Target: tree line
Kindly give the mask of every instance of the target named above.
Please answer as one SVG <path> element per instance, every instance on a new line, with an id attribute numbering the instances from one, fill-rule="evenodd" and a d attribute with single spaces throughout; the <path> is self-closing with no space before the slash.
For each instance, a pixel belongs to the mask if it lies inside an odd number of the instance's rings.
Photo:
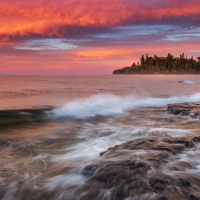
<path id="1" fill-rule="evenodd" d="M 197 60 L 194 59 L 193 56 L 189 58 L 183 53 L 178 57 L 176 57 L 168 53 L 169 54 L 165 57 L 160 57 L 156 55 L 154 55 L 154 57 L 147 56 L 149 55 L 147 53 L 146 56 L 142 55 L 142 57 L 140 59 L 140 63 L 138 62 L 136 66 L 136 63 L 133 63 L 131 67 L 140 66 L 147 66 L 145 67 L 152 66 L 156 66 L 162 68 L 164 67 L 165 68 L 168 70 L 175 70 L 180 71 L 190 69 L 196 71 L 200 71 L 200 57 L 197 57 Z"/>

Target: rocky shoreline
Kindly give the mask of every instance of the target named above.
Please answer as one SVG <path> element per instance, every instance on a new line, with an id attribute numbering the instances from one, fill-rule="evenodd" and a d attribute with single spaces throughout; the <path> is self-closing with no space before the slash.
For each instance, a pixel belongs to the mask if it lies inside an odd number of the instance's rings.
<path id="1" fill-rule="evenodd" d="M 102 199 L 101 191 L 110 191 L 110 199 L 114 199 L 118 200 L 125 199 L 156 199 L 160 200 L 185 199 L 200 199 L 200 177 L 188 172 L 195 169 L 191 162 L 183 161 L 177 157 L 189 149 L 196 148 L 196 143 L 200 143 L 200 135 L 187 137 L 178 138 L 167 135 L 163 136 L 159 135 L 155 135 L 150 137 L 137 139 L 111 148 L 102 154 L 104 158 L 102 162 L 90 165 L 83 169 L 83 175 L 92 176 L 87 182 L 81 190 L 90 191 L 81 199 Z M 94 190 L 90 190 L 91 184 L 94 188 Z"/>
<path id="2" fill-rule="evenodd" d="M 167 112 L 170 114 L 180 115 L 185 116 L 190 116 L 192 118 L 199 118 L 200 116 L 200 103 L 182 103 L 178 104 L 169 104 L 167 108 Z"/>
<path id="3" fill-rule="evenodd" d="M 105 151 L 100 153 L 99 158 L 90 162 L 86 166 L 78 162 L 75 164 L 79 167 L 74 171 L 74 167 L 68 163 L 63 162 L 55 164 L 44 170 L 44 175 L 35 179 L 42 185 L 39 187 L 32 188 L 32 184 L 24 186 L 22 181 L 17 183 L 20 190 L 16 195 L 16 199 L 67 199 L 72 200 L 76 199 L 83 200 L 168 200 L 200 200 L 200 132 L 198 126 L 199 120 L 196 119 L 199 114 L 200 103 L 183 103 L 179 104 L 169 104 L 166 109 L 158 110 L 168 117 L 171 121 L 168 120 L 164 125 L 175 122 L 178 123 L 180 118 L 184 120 L 180 123 L 187 121 L 187 115 L 196 118 L 192 121 L 198 125 L 194 132 L 189 132 L 178 137 L 169 132 L 154 133 L 147 135 L 136 135 L 137 139 L 130 140 L 119 145 L 111 147 Z M 12 141 L 8 143 L 7 140 L 1 144 L 2 148 L 6 146 L 11 150 L 17 151 L 20 156 L 22 155 L 31 158 L 36 158 L 41 155 L 44 148 L 39 149 L 29 143 L 22 144 L 17 141 Z M 21 172 L 18 174 L 17 165 L 13 170 L 12 176 L 7 176 L 9 172 L 4 170 L 4 177 L 8 182 L 17 179 Z M 28 167 L 29 168 L 33 167 L 35 171 L 39 168 L 44 166 L 37 162 Z M 5 186 L 1 186 L 0 199 L 6 194 Z M 48 142 L 49 148 L 53 148 L 52 144 L 56 141 L 51 139 Z M 20 169 L 28 165 L 22 161 L 20 165 Z M 42 187 L 44 183 L 51 186 L 49 190 L 45 187 Z M 145 115 L 150 115 L 153 113 L 145 110 Z M 72 171 L 76 176 L 67 176 Z M 51 182 L 52 179 L 58 181 L 57 183 Z M 171 119 L 172 117 L 177 119 L 177 121 Z M 74 140 L 69 139 L 69 143 Z M 67 181 L 71 183 L 69 187 Z M 78 179 L 75 178 L 78 173 Z M 78 180 L 78 185 L 75 184 Z"/>
<path id="4" fill-rule="evenodd" d="M 76 192 L 88 191 L 83 194 L 81 199 L 107 199 L 120 200 L 124 199 L 128 200 L 135 199 L 150 200 L 148 199 L 165 200 L 181 199 L 184 200 L 200 200 L 200 163 L 199 159 L 200 153 L 200 134 L 195 134 L 184 137 L 174 137 L 167 135 L 156 134 L 148 137 L 136 139 L 110 148 L 106 151 L 100 154 L 101 160 L 85 167 L 82 171 L 83 175 L 89 178 L 87 182 Z M 168 105 L 167 112 L 171 114 L 187 116 L 186 115 L 196 118 L 200 113 L 200 104 L 196 103 L 184 103 L 182 104 L 174 104 Z M 91 185 L 93 188 L 91 191 Z"/>

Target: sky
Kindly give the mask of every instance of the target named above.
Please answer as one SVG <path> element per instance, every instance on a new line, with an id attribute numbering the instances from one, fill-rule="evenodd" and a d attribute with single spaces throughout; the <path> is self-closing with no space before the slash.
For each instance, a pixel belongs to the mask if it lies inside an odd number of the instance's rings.
<path id="1" fill-rule="evenodd" d="M 178 56 L 182 53 L 195 58 L 200 56 L 200 0 L 93 0 L 39 0 L 35 1 L 27 0 L 0 0 L 0 74 L 111 74 L 114 69 L 130 66 L 134 62 L 139 61 L 142 54 L 165 56 L 169 53 Z"/>

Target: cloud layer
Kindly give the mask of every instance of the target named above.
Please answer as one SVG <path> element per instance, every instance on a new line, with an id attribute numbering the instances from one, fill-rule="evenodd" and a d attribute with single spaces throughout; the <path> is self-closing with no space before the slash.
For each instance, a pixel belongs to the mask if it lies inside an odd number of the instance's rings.
<path id="1" fill-rule="evenodd" d="M 141 55 L 147 53 L 151 54 L 165 55 L 169 52 L 178 55 L 184 52 L 189 56 L 200 56 L 200 7 L 199 0 L 153 0 L 149 1 L 145 0 L 59 0 L 39 0 L 35 1 L 21 0 L 1 0 L 0 3 L 0 73 L 53 73 L 57 72 L 76 73 L 111 73 L 114 69 L 126 66 L 138 61 Z"/>
<path id="2" fill-rule="evenodd" d="M 31 38 L 34 37 L 64 37 L 73 34 L 84 34 L 85 32 L 97 30 L 103 28 L 109 28 L 115 26 L 120 26 L 129 24 L 133 24 L 164 21 L 175 20 L 182 18 L 182 23 L 188 19 L 188 18 L 194 22 L 200 18 L 200 5 L 198 0 L 183 1 L 171 0 L 163 0 L 162 2 L 158 0 L 154 0 L 149 3 L 145 3 L 148 1 L 128 0 L 111 0 L 107 1 L 103 0 L 92 0 L 88 1 L 82 0 L 60 0 L 56 1 L 50 0 L 26 1 L 28 0 L 15 0 L 11 1 L 3 0 L 0 4 L 0 35 L 1 41 L 8 41 L 14 38 L 27 37 Z"/>

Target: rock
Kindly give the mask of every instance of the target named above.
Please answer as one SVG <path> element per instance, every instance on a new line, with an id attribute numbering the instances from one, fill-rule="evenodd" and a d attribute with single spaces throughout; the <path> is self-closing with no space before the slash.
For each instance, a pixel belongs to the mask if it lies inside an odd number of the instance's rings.
<path id="1" fill-rule="evenodd" d="M 118 69 L 114 71 L 113 70 L 113 74 L 163 74 L 161 73 L 167 74 L 171 72 L 165 68 L 165 70 L 163 67 L 155 66 L 151 66 L 141 65 L 139 66 L 125 67 L 121 69 Z"/>
<path id="2" fill-rule="evenodd" d="M 81 173 L 86 176 L 91 176 L 98 172 L 100 169 L 101 168 L 97 165 L 89 165 L 87 166 L 83 169 Z"/>
<path id="3" fill-rule="evenodd" d="M 200 141 L 200 135 L 193 135 L 186 137 L 172 137 L 168 135 L 154 135 L 149 137 L 136 139 L 108 149 L 107 151 L 102 154 L 102 159 L 93 165 L 86 166 L 82 172 L 83 174 L 92 176 L 79 190 L 79 192 L 87 191 L 82 196 L 80 199 L 110 199 L 114 200 L 131 199 L 142 199 L 171 200 L 180 199 L 184 200 L 195 199 L 200 199 L 200 177 L 192 173 L 188 173 L 187 170 L 196 168 L 188 161 L 182 161 L 178 159 L 177 155 L 182 154 L 186 148 L 196 148 L 195 144 Z M 97 172 L 96 169 L 100 169 Z"/>
<path id="4" fill-rule="evenodd" d="M 189 138 L 182 137 L 178 138 L 174 138 L 168 135 L 163 136 L 158 134 L 153 135 L 153 136 L 145 138 L 141 138 L 130 141 L 127 142 L 109 149 L 106 153 L 105 151 L 104 154 L 112 154 L 112 153 L 117 151 L 118 150 L 124 150 L 122 149 L 131 150 L 147 150 L 151 149 L 156 150 L 166 151 L 170 153 L 175 154 L 181 152 L 184 148 L 190 146 L 191 148 L 193 144 L 192 142 L 193 140 L 192 139 L 188 137 Z M 197 140 L 200 139 L 200 136 L 196 136 L 198 137 L 193 137 L 197 139 Z"/>
<path id="5" fill-rule="evenodd" d="M 181 115 L 185 116 L 189 116 L 193 118 L 198 118 L 200 115 L 200 103 L 181 103 L 177 104 L 169 104 L 167 108 L 167 112 L 170 114 Z"/>

